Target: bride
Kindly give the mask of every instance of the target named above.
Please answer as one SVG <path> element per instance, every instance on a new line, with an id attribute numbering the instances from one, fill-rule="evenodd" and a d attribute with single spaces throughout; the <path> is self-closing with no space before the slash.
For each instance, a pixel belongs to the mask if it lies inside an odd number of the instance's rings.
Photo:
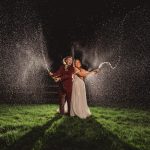
<path id="1" fill-rule="evenodd" d="M 74 72 L 73 76 L 73 80 L 72 95 L 71 100 L 70 115 L 73 116 L 78 116 L 80 118 L 84 119 L 90 116 L 91 114 L 90 110 L 87 104 L 86 92 L 85 85 L 84 81 L 83 80 L 86 76 L 92 73 L 94 72 L 92 72 L 86 71 L 86 70 L 82 68 L 80 60 L 76 59 L 74 63 L 75 74 Z"/>

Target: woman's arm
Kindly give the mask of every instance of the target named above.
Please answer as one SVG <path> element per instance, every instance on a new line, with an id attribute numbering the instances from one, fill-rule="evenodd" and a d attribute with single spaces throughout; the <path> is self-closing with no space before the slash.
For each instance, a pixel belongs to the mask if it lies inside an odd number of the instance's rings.
<path id="1" fill-rule="evenodd" d="M 97 70 L 93 70 L 93 71 L 87 71 L 88 70 L 82 69 L 81 67 L 80 71 L 77 72 L 76 74 L 78 75 L 79 77 L 86 77 L 87 75 L 95 73 L 94 74 L 97 74 L 98 72 Z M 78 70 L 79 70 L 79 69 Z"/>
<path id="2" fill-rule="evenodd" d="M 80 70 L 77 68 L 75 68 L 75 74 L 76 74 L 80 77 L 86 77 L 90 72 L 84 69 L 80 69 Z"/>

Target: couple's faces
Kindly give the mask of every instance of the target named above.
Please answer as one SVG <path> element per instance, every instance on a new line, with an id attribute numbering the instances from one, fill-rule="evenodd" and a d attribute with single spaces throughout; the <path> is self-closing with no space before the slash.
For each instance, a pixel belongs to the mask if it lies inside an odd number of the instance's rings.
<path id="1" fill-rule="evenodd" d="M 73 61 L 73 59 L 71 57 L 66 59 L 66 64 L 68 65 L 72 65 Z M 80 68 L 81 67 L 81 63 L 80 60 L 75 60 L 75 67 Z"/>

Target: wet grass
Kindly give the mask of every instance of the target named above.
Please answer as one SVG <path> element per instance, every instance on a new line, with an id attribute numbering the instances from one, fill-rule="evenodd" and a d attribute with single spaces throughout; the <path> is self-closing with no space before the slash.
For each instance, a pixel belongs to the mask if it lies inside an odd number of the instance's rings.
<path id="1" fill-rule="evenodd" d="M 80 119 L 77 117 L 72 117 L 62 116 L 56 113 L 57 105 L 19 105 L 21 106 L 0 105 L 0 149 L 12 150 L 16 149 L 27 150 L 48 150 L 46 149 L 55 150 L 69 150 L 86 149 L 115 150 L 150 150 L 150 112 L 141 110 L 131 109 L 114 108 L 94 107 L 90 107 L 92 112 L 92 116 L 84 120 Z"/>

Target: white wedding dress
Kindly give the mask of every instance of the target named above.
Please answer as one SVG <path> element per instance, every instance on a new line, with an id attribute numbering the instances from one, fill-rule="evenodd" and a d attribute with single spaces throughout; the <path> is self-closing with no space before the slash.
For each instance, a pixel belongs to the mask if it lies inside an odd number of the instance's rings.
<path id="1" fill-rule="evenodd" d="M 84 81 L 81 79 L 76 75 L 74 75 L 73 80 L 72 94 L 71 101 L 70 115 L 73 116 L 78 116 L 80 118 L 84 119 L 91 115 L 90 109 L 89 108 L 87 104 L 86 92 L 85 85 Z"/>

